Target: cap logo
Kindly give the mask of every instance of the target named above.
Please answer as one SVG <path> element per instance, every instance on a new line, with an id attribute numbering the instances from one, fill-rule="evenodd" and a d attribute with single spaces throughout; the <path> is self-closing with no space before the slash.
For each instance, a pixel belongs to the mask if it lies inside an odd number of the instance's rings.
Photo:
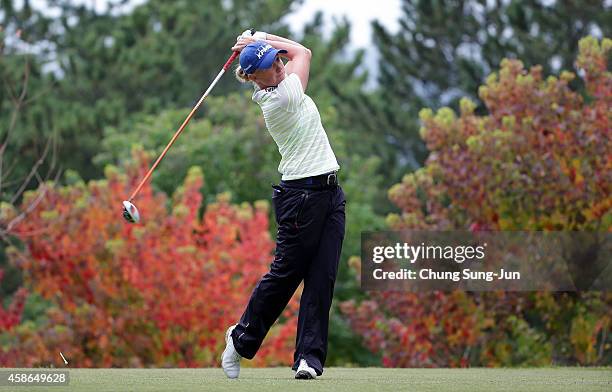
<path id="1" fill-rule="evenodd" d="M 261 59 L 268 50 L 272 48 L 273 47 L 269 44 L 267 44 L 267 45 L 259 47 L 256 53 L 256 55 L 261 61 Z"/>

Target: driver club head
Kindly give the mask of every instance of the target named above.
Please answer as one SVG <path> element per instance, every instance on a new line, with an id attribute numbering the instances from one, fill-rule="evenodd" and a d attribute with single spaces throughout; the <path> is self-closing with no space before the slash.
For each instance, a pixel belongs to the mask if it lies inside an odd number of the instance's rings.
<path id="1" fill-rule="evenodd" d="M 133 223 L 138 223 L 140 219 L 140 216 L 138 211 L 135 205 L 128 201 L 123 201 L 123 216 L 128 222 Z"/>

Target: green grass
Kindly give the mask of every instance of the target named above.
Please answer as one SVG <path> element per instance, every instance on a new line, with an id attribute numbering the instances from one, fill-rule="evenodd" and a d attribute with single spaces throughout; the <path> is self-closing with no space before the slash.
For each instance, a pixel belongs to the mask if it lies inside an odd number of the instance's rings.
<path id="1" fill-rule="evenodd" d="M 0 387 L 0 392 L 8 390 L 23 391 L 28 390 L 57 392 L 64 391 L 245 391 L 253 392 L 298 391 L 354 392 L 359 391 L 504 391 L 612 391 L 612 368 L 545 368 L 523 369 L 394 369 L 372 368 L 327 368 L 323 376 L 315 380 L 294 380 L 290 368 L 242 369 L 240 378 L 236 380 L 226 379 L 221 369 L 210 368 L 200 369 L 70 369 L 70 385 L 66 387 Z"/>

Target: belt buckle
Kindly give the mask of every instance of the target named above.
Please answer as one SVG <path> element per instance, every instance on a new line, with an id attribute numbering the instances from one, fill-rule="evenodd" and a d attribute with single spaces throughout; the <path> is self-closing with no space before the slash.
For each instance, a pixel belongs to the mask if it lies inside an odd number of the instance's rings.
<path id="1" fill-rule="evenodd" d="M 327 175 L 327 177 L 326 182 L 328 186 L 333 185 L 335 185 L 337 182 L 337 176 L 335 172 Z M 333 176 L 333 182 L 332 180 L 330 184 L 330 180 Z"/>

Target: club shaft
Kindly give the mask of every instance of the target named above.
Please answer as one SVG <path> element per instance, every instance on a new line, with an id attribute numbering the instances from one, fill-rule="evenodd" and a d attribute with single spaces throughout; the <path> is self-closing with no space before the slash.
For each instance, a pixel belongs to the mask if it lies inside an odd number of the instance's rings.
<path id="1" fill-rule="evenodd" d="M 197 103 L 183 122 L 170 141 L 152 166 L 141 181 L 138 186 L 128 199 L 130 202 L 134 199 L 161 161 L 169 149 L 181 133 L 210 92 L 238 55 L 238 52 L 234 52 L 217 75 L 211 84 L 201 97 Z"/>

